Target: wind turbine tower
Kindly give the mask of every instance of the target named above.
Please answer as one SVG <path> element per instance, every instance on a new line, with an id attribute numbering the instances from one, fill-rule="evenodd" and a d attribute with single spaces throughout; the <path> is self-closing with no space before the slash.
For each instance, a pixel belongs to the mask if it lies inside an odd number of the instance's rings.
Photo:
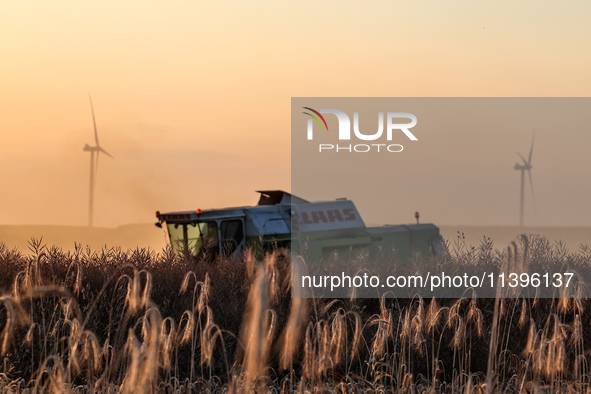
<path id="1" fill-rule="evenodd" d="M 531 163 L 534 143 L 535 137 L 535 131 L 534 133 L 530 150 L 529 155 L 527 160 L 518 152 L 517 152 L 523 162 L 523 164 L 516 163 L 513 169 L 521 171 L 520 204 L 520 212 L 519 223 L 520 227 L 524 227 L 524 205 L 525 183 L 525 171 L 529 172 L 528 173 L 529 181 L 531 188 L 532 197 L 534 206 L 534 213 L 535 211 L 535 198 L 533 186 L 533 182 L 531 172 L 532 167 Z"/>
<path id="2" fill-rule="evenodd" d="M 90 176 L 89 199 L 88 227 L 93 227 L 93 214 L 94 192 L 96 176 L 98 172 L 99 155 L 101 152 L 107 155 L 108 157 L 113 158 L 110 154 L 103 149 L 99 144 L 98 136 L 92 101 L 91 97 L 89 96 L 92 115 L 93 121 L 95 140 L 95 146 L 90 146 L 86 143 L 83 149 L 85 151 L 90 152 Z M 95 160 L 95 153 L 96 155 L 96 163 Z"/>

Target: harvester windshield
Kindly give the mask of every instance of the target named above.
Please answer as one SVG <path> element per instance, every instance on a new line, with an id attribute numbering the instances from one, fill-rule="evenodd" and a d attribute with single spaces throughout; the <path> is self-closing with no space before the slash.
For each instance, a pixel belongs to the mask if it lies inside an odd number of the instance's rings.
<path id="1" fill-rule="evenodd" d="M 167 225 L 172 245 L 176 254 L 179 255 L 189 253 L 196 256 L 207 251 L 208 254 L 217 254 L 218 250 L 218 238 L 217 223 L 214 221 L 200 222 L 187 224 L 171 223 Z"/>

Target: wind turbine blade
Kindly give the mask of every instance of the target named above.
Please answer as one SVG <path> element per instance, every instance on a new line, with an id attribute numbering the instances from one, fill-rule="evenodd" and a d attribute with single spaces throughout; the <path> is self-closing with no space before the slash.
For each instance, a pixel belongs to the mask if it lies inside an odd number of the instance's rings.
<path id="1" fill-rule="evenodd" d="M 96 124 L 95 118 L 92 101 L 90 94 L 89 93 L 89 98 L 90 102 L 94 128 L 95 138 L 96 146 L 99 146 L 98 136 Z"/>
<path id="2" fill-rule="evenodd" d="M 535 129 L 533 135 L 532 139 L 532 143 L 531 146 L 528 160 L 528 164 L 532 165 L 531 164 L 531 162 L 533 150 L 535 138 Z"/>
<path id="3" fill-rule="evenodd" d="M 535 198 L 533 183 L 531 172 L 531 169 L 528 169 L 529 181 L 531 189 L 533 203 L 535 220 L 537 224 L 537 212 Z"/>
<path id="4" fill-rule="evenodd" d="M 99 146 L 98 148 L 100 152 L 102 152 L 108 156 L 109 157 L 113 159 L 114 159 L 112 155 L 111 155 L 107 152 L 101 147 Z"/>
<path id="5" fill-rule="evenodd" d="M 521 158 L 526 166 L 528 165 L 528 163 L 522 155 L 518 152 L 517 153 Z"/>

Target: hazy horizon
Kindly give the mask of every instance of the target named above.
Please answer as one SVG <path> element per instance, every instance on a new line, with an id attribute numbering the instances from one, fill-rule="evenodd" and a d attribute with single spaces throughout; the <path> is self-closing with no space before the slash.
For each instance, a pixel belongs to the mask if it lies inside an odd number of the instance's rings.
<path id="1" fill-rule="evenodd" d="M 66 1 L 6 4 L 0 5 L 0 131 L 0 180 L 4 188 L 0 198 L 0 225 L 45 224 L 84 226 L 87 222 L 89 154 L 81 149 L 94 140 L 88 94 L 92 95 L 101 145 L 115 158 L 100 157 L 95 199 L 95 226 L 104 227 L 151 222 L 155 212 L 256 205 L 256 189 L 290 189 L 290 99 L 297 96 L 404 97 L 498 97 L 589 96 L 591 81 L 591 27 L 587 22 L 591 4 L 580 0 L 566 4 L 528 1 L 517 4 L 507 1 L 486 4 L 462 1 L 453 9 L 440 2 L 398 3 L 379 1 L 370 5 L 349 1 L 284 3 L 239 1 L 231 4 L 182 2 L 173 5 L 137 1 L 88 4 Z M 571 131 L 571 139 L 555 150 L 561 131 L 538 131 L 533 161 L 538 222 L 526 211 L 526 224 L 541 226 L 579 226 L 588 223 L 589 209 L 582 202 L 589 191 L 588 170 L 591 166 L 588 130 Z M 485 207 L 466 209 L 467 194 L 437 212 L 419 206 L 423 219 L 438 224 L 485 225 L 512 225 L 517 223 L 519 175 L 513 168 L 519 153 L 528 154 L 533 129 L 511 135 L 494 160 L 478 152 L 455 152 L 446 164 L 464 187 L 467 174 L 466 164 L 479 160 L 478 173 L 489 176 L 492 196 L 505 206 L 503 216 Z M 424 173 L 437 163 L 425 163 Z M 359 205 L 361 216 L 368 209 Z M 401 215 L 399 222 L 412 222 Z M 532 199 L 526 195 L 526 210 Z"/>

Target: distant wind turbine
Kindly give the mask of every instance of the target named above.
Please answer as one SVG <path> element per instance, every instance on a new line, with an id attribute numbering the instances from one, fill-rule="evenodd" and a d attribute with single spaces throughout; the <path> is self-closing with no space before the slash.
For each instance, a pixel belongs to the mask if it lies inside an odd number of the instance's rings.
<path id="1" fill-rule="evenodd" d="M 91 109 L 93 121 L 95 140 L 96 146 L 90 146 L 86 143 L 83 150 L 91 153 L 90 166 L 90 177 L 89 200 L 89 207 L 88 226 L 91 227 L 93 226 L 93 203 L 94 193 L 95 179 L 98 172 L 99 155 L 101 152 L 107 155 L 108 157 L 113 158 L 110 154 L 103 149 L 99 144 L 98 136 L 92 101 L 91 97 L 89 96 Z M 96 164 L 95 161 L 95 152 L 96 154 Z"/>
<path id="2" fill-rule="evenodd" d="M 535 215 L 537 216 L 533 183 L 531 172 L 532 167 L 531 163 L 534 143 L 535 137 L 535 130 L 532 139 L 532 143 L 527 161 L 518 151 L 517 153 L 525 164 L 521 165 L 518 163 L 515 164 L 514 169 L 521 171 L 521 182 L 520 205 L 520 215 L 519 224 L 522 228 L 524 225 L 524 204 L 525 182 L 525 171 L 529 172 L 528 173 L 529 181 L 532 195 L 534 210 Z"/>

